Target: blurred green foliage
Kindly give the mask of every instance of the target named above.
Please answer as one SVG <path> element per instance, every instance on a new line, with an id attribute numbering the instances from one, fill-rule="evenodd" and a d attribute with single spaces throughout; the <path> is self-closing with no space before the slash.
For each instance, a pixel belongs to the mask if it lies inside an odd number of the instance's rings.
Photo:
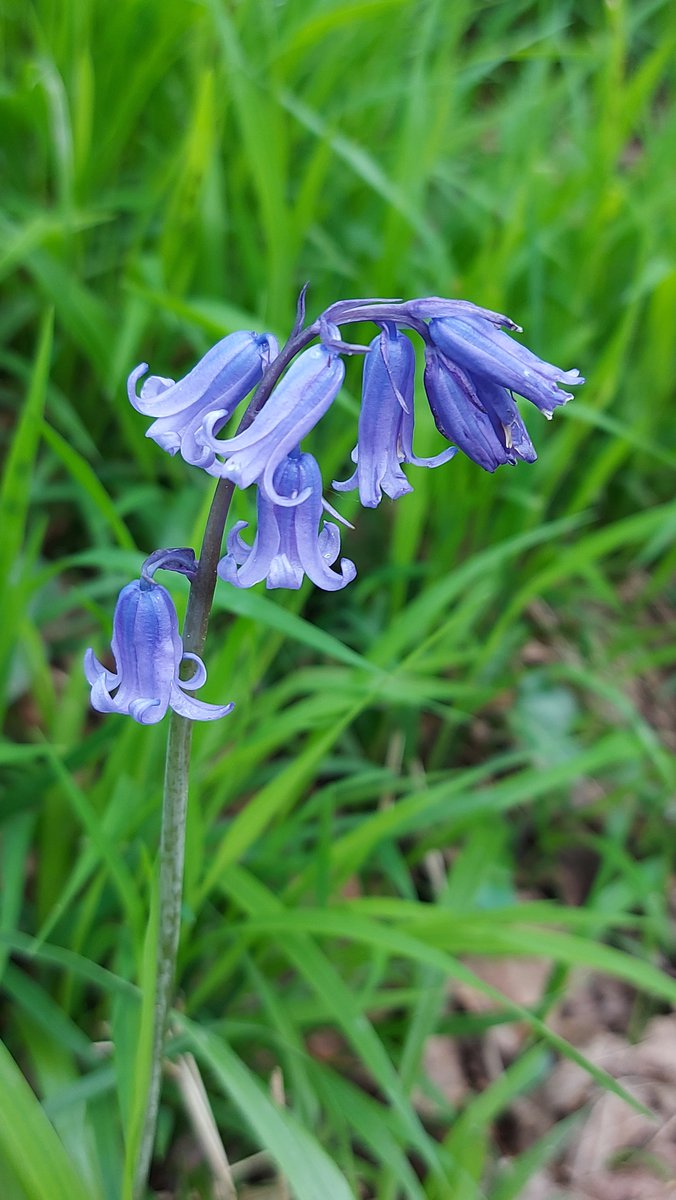
<path id="1" fill-rule="evenodd" d="M 509 1199 L 567 1135 L 565 1125 L 507 1169 L 490 1135 L 496 1116 L 549 1070 L 552 1049 L 575 1056 L 545 1025 L 577 965 L 610 971 L 637 988 L 637 1029 L 656 1004 L 674 1003 L 676 987 L 661 970 L 673 948 L 665 907 L 674 822 L 669 667 L 674 663 L 674 434 L 676 259 L 672 188 L 676 22 L 668 0 L 515 0 L 511 4 L 429 0 L 4 0 L 0 95 L 2 440 L 7 451 L 0 506 L 4 566 L 0 583 L 0 702 L 4 715 L 0 925 L 3 1054 L 0 1060 L 0 1191 L 9 1200 L 126 1196 L 147 1044 L 144 941 L 159 817 L 164 731 L 92 716 L 79 664 L 85 645 L 106 646 L 115 594 L 157 545 L 198 545 L 211 485 L 144 439 L 145 423 L 125 401 L 125 375 L 142 359 L 158 374 L 179 375 L 217 338 L 240 326 L 289 332 L 299 287 L 308 279 L 311 315 L 340 296 L 460 296 L 513 315 L 536 353 L 586 374 L 589 383 L 550 425 L 527 413 L 540 461 L 488 477 L 467 461 L 410 475 L 415 494 L 368 513 L 340 500 L 357 527 L 343 542 L 360 575 L 341 595 L 219 592 L 207 651 L 209 700 L 238 702 L 228 722 L 197 730 L 188 840 L 180 1015 L 171 1054 L 196 1054 L 231 1158 L 266 1149 L 301 1200 L 357 1194 L 382 1200 Z M 527 1013 L 477 981 L 492 1003 L 490 1021 L 528 1021 L 523 1055 L 457 1118 L 447 1102 L 429 1128 L 412 1102 L 429 1033 L 476 1034 L 487 1022 L 448 1005 L 453 979 L 468 979 L 465 955 L 533 954 L 554 964 L 542 1005 Z M 206 1170 L 175 1153 L 187 1119 L 171 1080 L 162 1117 L 156 1187 L 208 1189 Z M 352 365 L 349 391 L 312 438 L 327 481 L 343 472 L 354 437 L 358 380 Z M 581 906 L 566 907 L 560 863 L 583 848 L 595 868 Z M 343 1049 L 333 1060 L 310 1053 L 310 1034 L 330 1027 Z M 288 1109 L 274 1107 L 257 1081 L 282 1067 Z M 432 453 L 439 440 L 421 404 L 416 431 L 421 453 Z M 237 497 L 236 517 L 252 516 L 249 494 Z"/>

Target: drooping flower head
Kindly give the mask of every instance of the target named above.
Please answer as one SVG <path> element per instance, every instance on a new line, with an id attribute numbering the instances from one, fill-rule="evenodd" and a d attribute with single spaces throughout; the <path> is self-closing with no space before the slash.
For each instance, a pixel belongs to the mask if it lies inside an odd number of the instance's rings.
<path id="1" fill-rule="evenodd" d="M 557 380 L 570 386 L 584 382 L 578 371 L 565 371 L 540 359 L 497 327 L 496 314 L 492 319 L 470 306 L 458 316 L 433 317 L 429 323 L 424 384 L 437 428 L 483 469 L 491 472 L 501 465 L 522 460 L 533 463 L 537 456 L 513 396 L 513 391 L 530 400 L 550 419 L 555 407 L 572 400 L 572 394 L 557 387 Z"/>
<path id="2" fill-rule="evenodd" d="M 187 463 L 207 469 L 215 462 L 215 451 L 204 439 L 204 424 L 208 417 L 210 432 L 217 431 L 228 421 L 239 404 L 260 380 L 265 366 L 276 357 L 278 350 L 276 339 L 270 334 L 258 334 L 248 331 L 238 331 L 227 336 L 217 343 L 184 378 L 178 381 L 158 376 L 149 376 L 142 385 L 140 396 L 136 392 L 137 381 L 147 372 L 147 364 L 141 364 L 130 374 L 127 385 L 129 400 L 139 412 L 155 418 L 146 434 L 171 455 L 179 451 Z"/>
<path id="3" fill-rule="evenodd" d="M 433 346 L 427 346 L 425 352 L 426 361 L 424 383 L 433 417 L 439 431 L 486 471 L 492 472 L 501 465 L 516 463 L 518 456 L 532 463 L 537 457 L 515 403 L 509 392 L 486 380 L 474 380 Z"/>
<path id="4" fill-rule="evenodd" d="M 452 317 L 433 318 L 429 324 L 429 332 L 433 342 L 447 357 L 472 376 L 482 380 L 487 379 L 528 399 L 550 419 L 554 409 L 573 398 L 572 393 L 563 391 L 557 386 L 557 382 L 574 386 L 584 382 L 578 370 L 566 371 L 542 360 L 522 344 L 517 342 L 483 316 L 467 310 L 462 318 Z"/>
<path id="5" fill-rule="evenodd" d="M 280 465 L 326 412 L 335 398 L 343 382 L 345 370 L 342 360 L 334 347 L 319 344 L 300 353 L 275 388 L 267 402 L 247 429 L 229 439 L 217 439 L 215 421 L 210 418 L 205 427 L 205 435 L 210 448 L 219 455 L 219 460 L 209 469 L 210 473 L 229 479 L 243 489 L 256 481 L 267 498 L 279 506 L 298 504 L 300 497 L 292 499 L 279 493 L 274 484 L 275 473 Z"/>
<path id="6" fill-rule="evenodd" d="M 356 575 L 355 565 L 348 559 L 340 559 L 340 574 L 330 569 L 340 553 L 340 534 L 337 526 L 331 522 L 325 522 L 320 532 L 323 505 L 320 469 L 314 457 L 295 448 L 276 468 L 273 480 L 274 491 L 288 503 L 281 505 L 269 499 L 259 486 L 257 500 L 257 531 L 251 547 L 240 536 L 247 523 L 243 521 L 235 523 L 227 538 L 227 555 L 219 562 L 218 573 L 221 578 L 240 588 L 249 587 L 265 579 L 267 588 L 299 589 L 305 574 L 316 586 L 333 592 L 346 586 Z"/>
<path id="7" fill-rule="evenodd" d="M 116 665 L 115 673 L 106 669 L 89 648 L 86 652 L 84 663 L 86 677 L 91 687 L 91 705 L 99 712 L 124 714 L 145 725 L 159 723 L 169 708 L 192 720 L 215 720 L 231 712 L 233 703 L 222 706 L 205 703 L 185 693 L 200 688 L 206 680 L 206 670 L 199 656 L 184 651 L 175 608 L 169 592 L 150 578 L 143 577 L 124 586 L 118 598 L 113 619 L 112 649 Z M 179 669 L 184 658 L 194 662 L 197 669 L 189 681 L 179 680 Z"/>
<path id="8" fill-rule="evenodd" d="M 419 458 L 413 453 L 415 353 L 411 341 L 399 331 L 393 322 L 387 321 L 381 333 L 371 342 L 364 364 L 362 398 L 358 427 L 358 441 L 351 458 L 357 465 L 354 474 L 344 482 L 333 481 L 333 487 L 340 492 L 358 488 L 362 505 L 373 508 L 381 502 L 383 492 L 393 500 L 413 490 L 401 467 L 402 462 L 424 467 L 435 467 L 449 460 L 457 452 L 454 446 L 431 458 Z"/>
<path id="9" fill-rule="evenodd" d="M 513 395 L 526 397 L 548 417 L 573 396 L 558 386 L 584 383 L 578 371 L 565 371 L 544 361 L 503 331 L 521 332 L 508 317 L 465 301 L 430 297 L 412 300 L 364 299 L 338 301 L 305 327 L 305 292 L 303 288 L 292 333 L 280 355 L 273 335 L 239 331 L 223 339 L 180 381 L 149 375 L 138 394 L 135 387 L 148 368 L 143 363 L 128 376 L 129 399 L 137 410 L 154 419 L 146 433 L 171 455 L 179 452 L 187 462 L 242 488 L 257 484 L 258 527 L 251 546 L 240 536 L 247 523 L 239 521 L 227 537 L 227 552 L 217 567 L 219 576 L 236 587 L 248 587 L 265 580 L 269 588 L 299 588 L 305 575 L 323 590 L 340 590 L 356 576 L 353 562 L 340 558 L 339 527 L 322 519 L 322 510 L 333 511 L 323 499 L 320 469 L 313 456 L 300 452 L 300 443 L 331 406 L 344 380 L 344 354 L 366 353 L 357 444 L 351 455 L 356 468 L 349 480 L 334 485 L 339 491 L 358 489 L 362 505 L 376 508 L 384 493 L 394 500 L 412 490 L 402 466 L 436 467 L 461 450 L 488 472 L 519 459 L 531 462 L 537 457 Z M 193 580 L 200 570 L 191 549 L 156 550 L 146 561 L 141 578 L 122 589 L 115 609 L 112 648 L 117 668 L 110 672 L 88 649 L 84 663 L 94 709 L 127 714 L 144 725 L 159 722 L 169 708 L 192 720 L 215 720 L 233 707 L 206 704 L 187 694 L 203 685 L 207 673 L 199 656 L 185 652 L 171 596 L 151 578 L 156 568 L 178 571 Z M 425 348 L 425 388 L 437 429 L 454 444 L 432 458 L 419 458 L 413 453 L 415 364 L 412 344 L 404 330 L 420 338 Z M 341 326 L 371 320 L 381 330 L 368 347 L 342 339 Z M 237 407 L 256 385 L 261 385 L 237 433 L 228 439 L 219 435 Z M 220 488 L 214 528 L 226 515 L 228 489 Z M 179 679 L 184 658 L 197 668 L 189 682 Z"/>

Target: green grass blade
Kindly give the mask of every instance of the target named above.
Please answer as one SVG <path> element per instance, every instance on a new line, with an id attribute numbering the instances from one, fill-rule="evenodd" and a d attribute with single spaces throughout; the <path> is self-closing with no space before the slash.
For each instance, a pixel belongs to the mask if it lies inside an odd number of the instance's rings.
<path id="1" fill-rule="evenodd" d="M 21 1183 L 27 1200 L 91 1200 L 90 1192 L 76 1173 L 56 1133 L 31 1089 L 4 1044 L 0 1043 L 0 1157 Z"/>
<path id="2" fill-rule="evenodd" d="M 198 1060 L 215 1078 L 219 1087 L 237 1106 L 262 1147 L 270 1153 L 279 1166 L 298 1200 L 354 1200 L 354 1196 L 335 1164 L 309 1132 L 302 1128 L 287 1110 L 279 1108 L 272 1102 L 259 1082 L 227 1044 L 217 1036 L 180 1017 L 176 1023 L 186 1036 Z"/>

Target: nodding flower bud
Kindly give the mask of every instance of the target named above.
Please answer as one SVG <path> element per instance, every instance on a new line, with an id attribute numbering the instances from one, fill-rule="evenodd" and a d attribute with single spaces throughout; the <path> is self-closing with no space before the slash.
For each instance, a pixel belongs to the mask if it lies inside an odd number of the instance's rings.
<path id="1" fill-rule="evenodd" d="M 90 649 L 86 650 L 84 665 L 86 678 L 91 686 L 91 705 L 99 712 L 124 714 L 145 725 L 159 723 L 169 707 L 179 714 L 192 720 L 209 721 L 220 718 L 232 710 L 233 703 L 221 706 L 206 703 L 185 694 L 202 686 L 206 679 L 206 670 L 202 661 L 197 655 L 185 652 L 179 632 L 177 614 L 169 591 L 149 578 L 142 578 L 126 585 L 119 595 L 113 619 L 112 650 L 116 665 L 115 673 L 106 669 Z M 184 658 L 194 662 L 197 670 L 188 681 L 179 679 L 179 669 Z"/>
<path id="2" fill-rule="evenodd" d="M 381 502 L 383 492 L 393 500 L 413 490 L 400 466 L 403 462 L 425 467 L 435 467 L 449 460 L 457 452 L 454 446 L 431 458 L 419 458 L 413 453 L 415 353 L 411 341 L 390 322 L 386 322 L 382 332 L 372 341 L 364 364 L 362 398 L 358 428 L 358 441 L 351 458 L 357 465 L 354 474 L 346 481 L 332 483 L 337 491 L 347 491 L 358 487 L 362 506 L 374 508 Z"/>
<path id="3" fill-rule="evenodd" d="M 274 483 L 275 491 L 294 506 L 282 506 L 268 499 L 259 487 L 257 501 L 257 531 L 251 547 L 239 535 L 248 523 L 241 521 L 236 523 L 227 538 L 227 555 L 219 562 L 218 573 L 221 578 L 240 588 L 249 587 L 265 579 L 267 588 L 299 589 L 305 574 L 317 587 L 332 591 L 345 587 L 356 575 L 354 564 L 348 559 L 340 559 L 340 573 L 329 569 L 340 553 L 340 534 L 337 526 L 327 521 L 319 531 L 323 505 L 321 473 L 314 457 L 296 448 L 276 469 Z"/>
<path id="4" fill-rule="evenodd" d="M 493 472 L 498 466 L 516 462 L 517 454 L 531 462 L 536 455 L 515 404 L 505 391 L 505 405 L 508 401 L 513 410 L 509 426 L 496 419 L 492 403 L 493 393 L 499 391 L 492 382 L 474 381 L 454 363 L 434 348 L 428 346 L 425 351 L 426 363 L 424 377 L 424 384 L 435 423 L 442 434 L 457 445 L 465 454 L 486 471 Z"/>
<path id="5" fill-rule="evenodd" d="M 301 502 L 309 493 L 307 489 L 294 498 L 279 494 L 274 482 L 275 474 L 279 466 L 326 412 L 340 390 L 344 377 L 344 365 L 336 349 L 322 345 L 316 345 L 299 354 L 248 428 L 231 438 L 220 440 L 215 436 L 217 430 L 213 421 L 208 420 L 205 425 L 205 438 L 211 449 L 218 454 L 219 460 L 209 469 L 210 473 L 229 479 L 243 489 L 256 482 L 267 499 L 280 506 L 292 506 Z"/>
<path id="6" fill-rule="evenodd" d="M 572 393 L 563 391 L 557 385 L 557 381 L 571 386 L 585 382 L 577 370 L 566 371 L 542 360 L 482 316 L 463 313 L 462 317 L 445 317 L 432 319 L 429 324 L 429 334 L 434 345 L 473 380 L 477 380 L 477 389 L 480 393 L 485 379 L 500 387 L 515 392 L 533 403 L 550 418 L 553 410 L 573 398 Z"/>
<path id="7" fill-rule="evenodd" d="M 429 321 L 424 384 L 437 428 L 483 469 L 493 472 L 500 465 L 522 461 L 534 462 L 537 456 L 512 394 L 516 392 L 531 401 L 550 419 L 554 408 L 572 399 L 572 394 L 558 388 L 557 380 L 572 386 L 584 382 L 578 371 L 565 371 L 542 360 L 502 331 L 479 309 L 469 306 L 460 315 L 435 317 Z"/>
<path id="8" fill-rule="evenodd" d="M 266 366 L 278 353 L 277 341 L 270 335 L 238 330 L 217 343 L 184 378 L 177 382 L 158 376 L 149 376 L 142 385 L 140 396 L 136 392 L 137 381 L 147 372 L 147 364 L 140 364 L 128 377 L 128 394 L 130 402 L 141 413 L 155 418 L 146 434 L 172 456 L 178 451 L 187 463 L 209 470 L 215 460 L 214 450 L 205 440 L 203 432 L 206 420 L 212 432 L 222 428 L 240 403 L 260 380 Z"/>

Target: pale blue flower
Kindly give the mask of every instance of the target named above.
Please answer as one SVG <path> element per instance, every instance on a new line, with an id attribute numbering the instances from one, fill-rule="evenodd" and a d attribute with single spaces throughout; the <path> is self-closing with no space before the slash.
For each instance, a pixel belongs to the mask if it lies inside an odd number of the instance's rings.
<path id="1" fill-rule="evenodd" d="M 287 503 L 283 505 L 270 500 L 260 487 L 257 498 L 257 529 L 252 546 L 246 543 L 240 535 L 247 523 L 239 520 L 227 536 L 227 554 L 219 563 L 218 574 L 224 580 L 240 588 L 249 587 L 265 579 L 267 588 L 299 589 L 305 574 L 318 587 L 328 591 L 340 590 L 356 576 L 355 566 L 349 559 L 340 559 L 340 574 L 330 569 L 340 553 L 340 534 L 337 526 L 328 521 L 319 529 L 323 507 L 321 474 L 314 456 L 296 449 L 276 467 L 273 482 L 274 492 Z"/>
<path id="2" fill-rule="evenodd" d="M 208 469 L 215 463 L 215 451 L 204 438 L 204 427 L 207 419 L 212 436 L 228 421 L 240 403 L 260 380 L 265 368 L 278 354 L 277 341 L 270 335 L 238 330 L 217 343 L 184 378 L 178 381 L 158 376 L 149 376 L 142 385 L 140 396 L 136 392 L 137 381 L 149 370 L 146 363 L 141 364 L 129 375 L 127 387 L 130 402 L 141 413 L 155 418 L 146 434 L 172 456 L 179 451 L 186 463 Z"/>
<path id="3" fill-rule="evenodd" d="M 215 435 L 217 430 L 213 421 L 207 421 L 204 431 L 207 443 L 220 459 L 209 469 L 209 473 L 227 478 L 244 489 L 256 481 L 267 499 L 280 506 L 297 504 L 304 496 L 292 499 L 279 493 L 274 484 L 275 473 L 280 465 L 326 412 L 340 390 L 344 377 L 344 365 L 337 351 L 331 347 L 316 345 L 299 354 L 248 428 L 231 438 L 220 440 Z"/>

